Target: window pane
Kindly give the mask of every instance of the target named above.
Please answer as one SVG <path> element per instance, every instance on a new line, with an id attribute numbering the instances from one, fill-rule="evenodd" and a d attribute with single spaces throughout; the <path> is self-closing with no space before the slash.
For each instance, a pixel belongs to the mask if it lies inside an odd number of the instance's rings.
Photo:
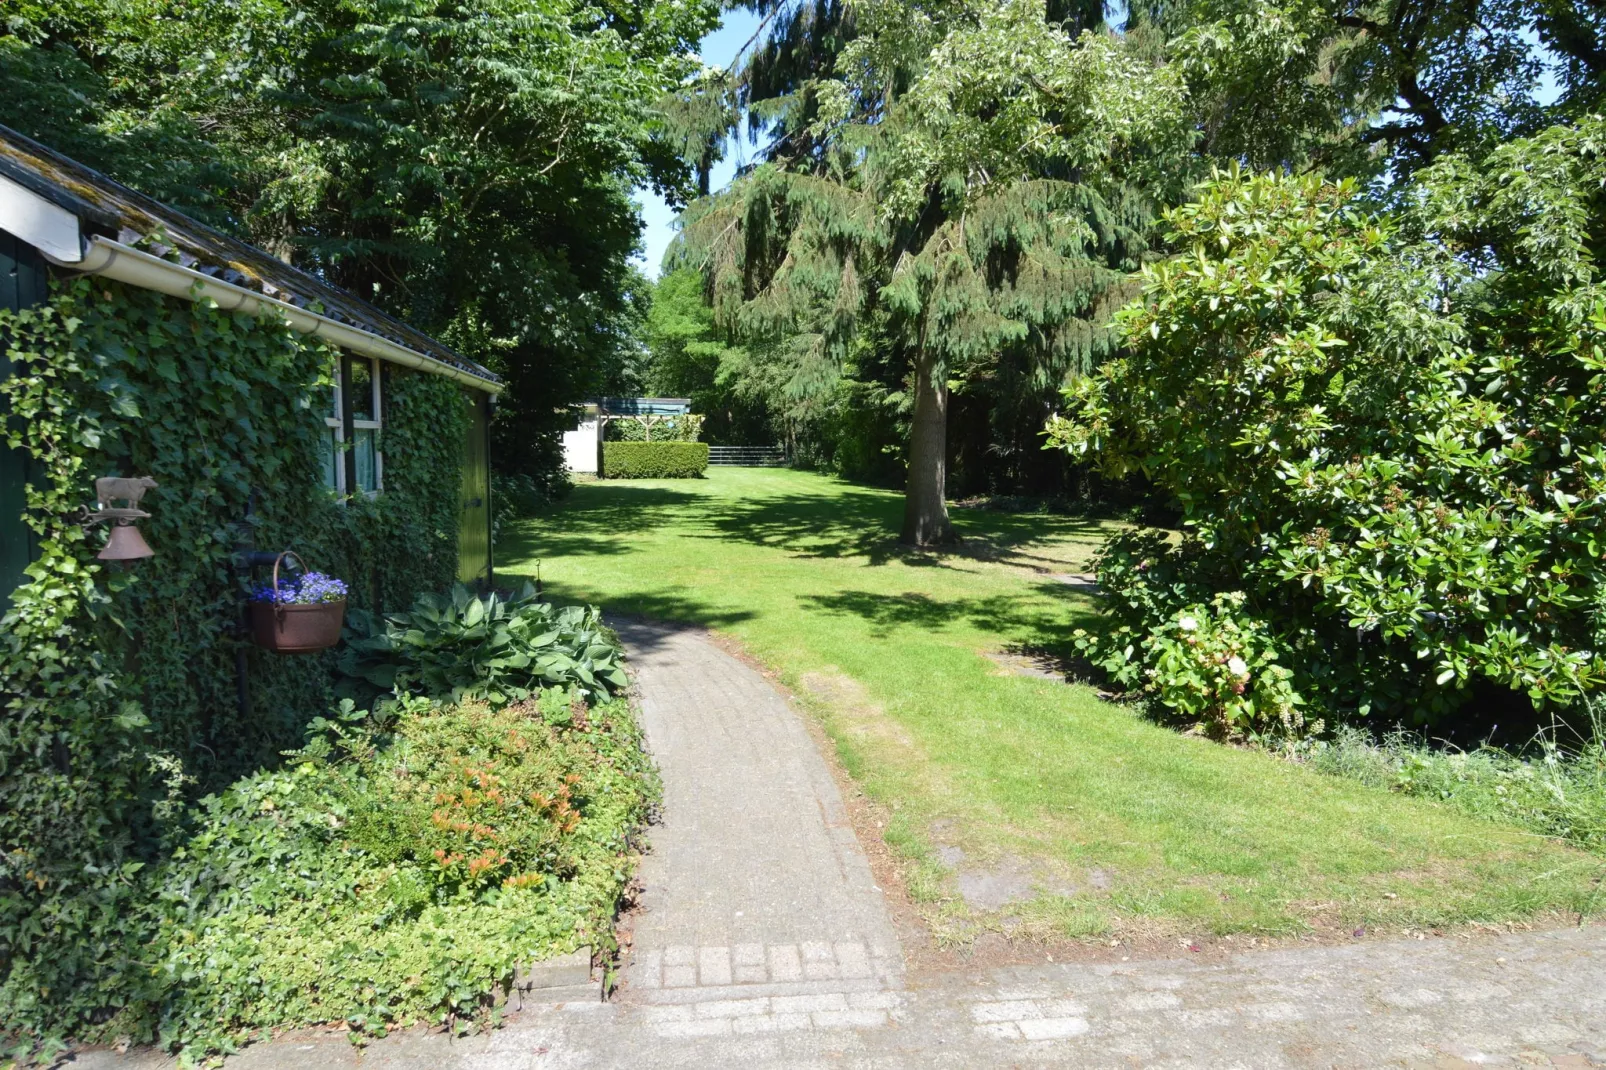
<path id="1" fill-rule="evenodd" d="M 351 382 L 353 419 L 360 421 L 375 420 L 373 401 L 373 382 L 371 361 L 354 357 L 351 361 Z"/>
<path id="2" fill-rule="evenodd" d="M 372 429 L 354 429 L 354 445 L 358 487 L 360 491 L 369 492 L 378 490 L 376 455 L 376 432 Z"/>
<path id="3" fill-rule="evenodd" d="M 339 453 L 336 439 L 337 431 L 333 428 L 325 428 L 320 442 L 320 452 L 326 485 L 330 488 L 338 490 L 338 469 Z"/>

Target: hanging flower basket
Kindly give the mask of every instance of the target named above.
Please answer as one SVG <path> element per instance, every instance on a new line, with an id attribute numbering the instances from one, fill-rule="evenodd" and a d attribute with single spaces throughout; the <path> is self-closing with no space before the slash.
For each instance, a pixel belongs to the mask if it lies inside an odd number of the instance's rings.
<path id="1" fill-rule="evenodd" d="M 275 559 L 271 583 L 257 588 L 249 607 L 252 637 L 259 646 L 280 653 L 307 653 L 331 648 L 340 641 L 346 603 L 347 586 L 344 582 L 317 572 L 308 572 L 298 555 L 286 550 Z M 303 569 L 298 581 L 280 580 L 280 567 L 287 557 Z"/>

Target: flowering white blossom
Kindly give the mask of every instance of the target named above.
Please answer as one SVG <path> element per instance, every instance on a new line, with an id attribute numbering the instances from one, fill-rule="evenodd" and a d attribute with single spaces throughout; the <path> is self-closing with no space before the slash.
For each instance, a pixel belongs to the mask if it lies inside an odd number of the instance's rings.
<path id="1" fill-rule="evenodd" d="M 1233 656 L 1227 662 L 1227 666 L 1233 674 L 1240 677 L 1244 677 L 1248 676 L 1248 667 L 1245 661 L 1241 657 Z"/>
<path id="2" fill-rule="evenodd" d="M 1192 616 L 1184 616 L 1178 620 L 1178 627 L 1185 632 L 1191 632 L 1198 630 L 1198 623 Z"/>

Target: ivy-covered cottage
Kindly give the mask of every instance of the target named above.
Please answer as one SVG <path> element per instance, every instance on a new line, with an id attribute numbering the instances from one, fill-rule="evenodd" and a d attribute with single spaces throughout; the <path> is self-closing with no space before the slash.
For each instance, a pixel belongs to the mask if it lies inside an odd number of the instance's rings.
<path id="1" fill-rule="evenodd" d="M 269 578 L 262 553 L 292 550 L 307 567 L 345 582 L 348 623 L 376 610 L 404 609 L 422 592 L 492 582 L 487 424 L 500 381 L 489 371 L 345 291 L 181 214 L 0 126 L 0 402 L 7 414 L 0 450 L 0 804 L 0 963 L 28 952 L 18 934 L 50 931 L 59 948 L 101 946 L 72 934 L 117 912 L 118 869 L 148 855 L 162 799 L 204 792 L 301 744 L 306 723 L 333 707 L 336 652 L 286 655 L 252 642 L 251 592 Z M 105 477 L 120 477 L 118 498 L 136 495 L 143 560 L 103 561 L 111 524 L 93 522 L 106 494 Z"/>
<path id="2" fill-rule="evenodd" d="M 161 316 L 168 341 L 146 335 L 143 370 L 169 382 L 198 370 L 183 364 L 187 356 L 227 379 L 244 370 L 230 367 L 242 345 L 203 340 L 201 326 L 216 305 L 233 324 L 251 319 L 324 362 L 288 386 L 318 412 L 319 479 L 331 502 L 412 491 L 401 471 L 418 466 L 401 455 L 409 429 L 386 429 L 386 414 L 418 389 L 409 382 L 438 376 L 432 393 L 458 401 L 461 412 L 439 413 L 439 423 L 421 430 L 432 439 L 448 431 L 462 477 L 451 480 L 459 499 L 454 535 L 457 577 L 469 583 L 490 581 L 487 425 L 490 403 L 501 387 L 496 376 L 422 333 L 324 281 L 195 221 L 0 125 L 0 307 L 14 310 L 65 301 L 105 326 L 118 319 L 117 307 Z M 15 450 L 0 473 L 0 578 L 15 587 L 31 553 L 21 518 L 28 460 Z M 124 436 L 161 425 L 170 414 L 141 411 L 133 384 L 114 374 L 97 381 Z M 294 426 L 241 425 L 240 447 L 269 454 L 307 431 L 299 419 Z M 199 432 L 183 437 L 199 456 L 224 444 Z M 136 315 L 107 334 L 131 343 Z M 151 505 L 197 488 L 172 487 L 152 495 Z M 232 471 L 251 466 L 250 457 L 217 458 Z M 209 403 L 204 390 L 193 395 L 194 408 Z"/>

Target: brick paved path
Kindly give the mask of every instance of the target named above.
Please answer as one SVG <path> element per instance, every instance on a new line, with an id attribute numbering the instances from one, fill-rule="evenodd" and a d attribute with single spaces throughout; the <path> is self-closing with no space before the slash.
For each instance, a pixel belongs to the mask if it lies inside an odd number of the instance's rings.
<path id="1" fill-rule="evenodd" d="M 623 999 L 677 1007 L 706 1003 L 752 1007 L 751 1000 L 770 999 L 775 1022 L 799 1022 L 797 1015 L 816 1014 L 820 1021 L 867 1025 L 886 1022 L 886 992 L 901 986 L 901 957 L 888 912 L 846 815 L 835 782 L 798 715 L 762 676 L 692 631 L 642 624 L 620 626 L 642 701 L 643 728 L 665 784 L 662 823 L 650 830 L 652 848 L 641 869 L 644 892 Z M 657 1013 L 669 1033 L 706 1030 L 708 1019 L 665 1010 Z"/>

